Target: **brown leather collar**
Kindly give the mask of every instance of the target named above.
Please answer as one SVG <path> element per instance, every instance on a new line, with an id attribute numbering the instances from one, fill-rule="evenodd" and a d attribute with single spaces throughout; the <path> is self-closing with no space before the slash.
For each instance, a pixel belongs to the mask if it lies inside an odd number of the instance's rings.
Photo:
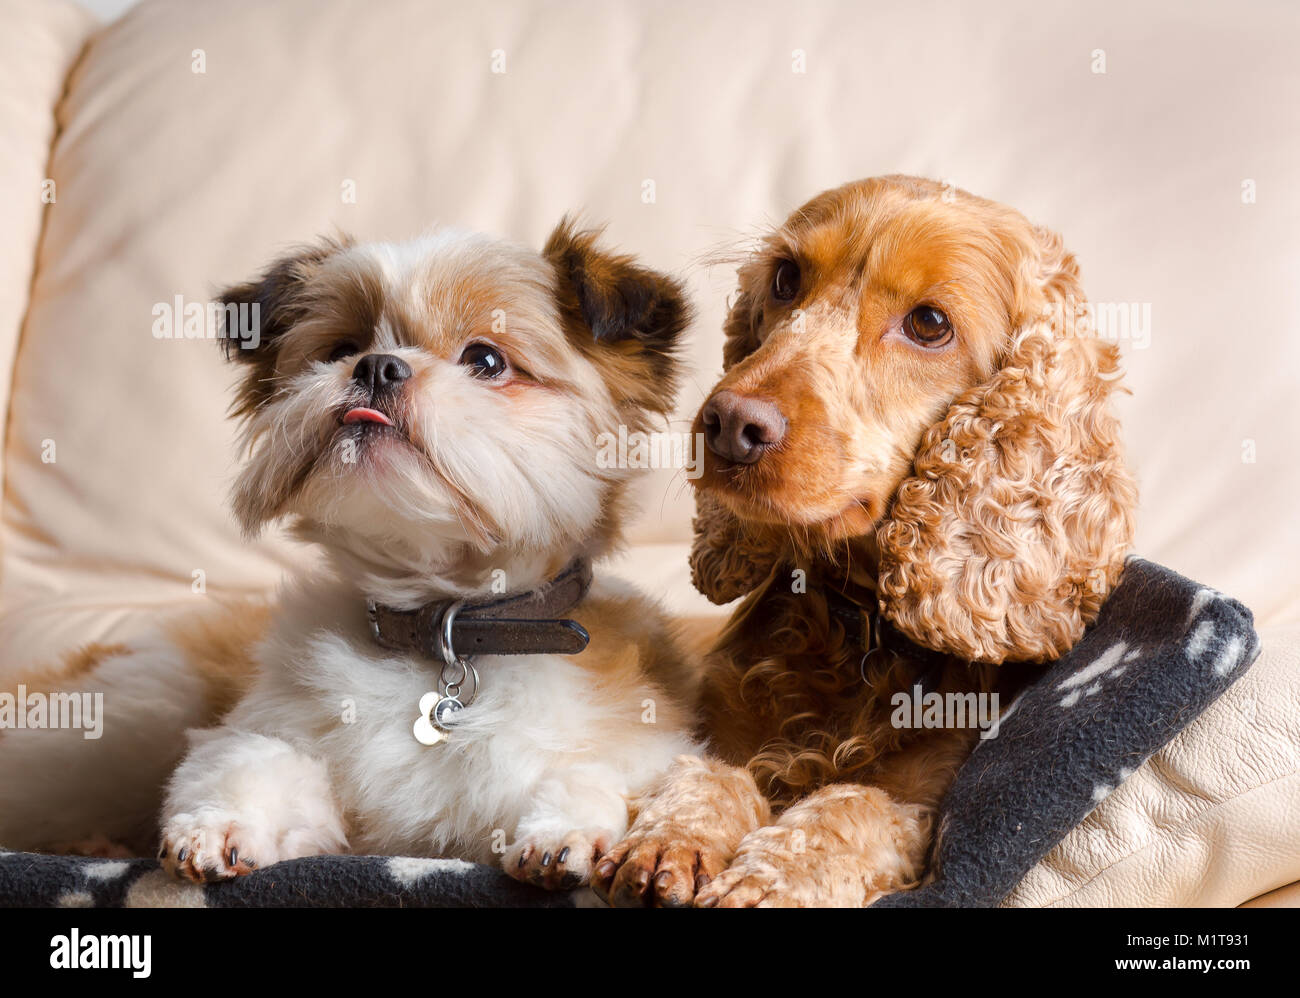
<path id="1" fill-rule="evenodd" d="M 587 596 L 592 580 L 592 567 L 587 559 L 576 559 L 560 574 L 538 588 L 519 594 L 463 601 L 447 600 L 433 602 L 412 610 L 400 610 L 370 601 L 367 605 L 372 635 L 378 644 L 393 651 L 416 652 L 436 660 L 444 660 L 443 635 L 448 612 L 453 613 L 450 631 L 452 657 L 470 657 L 479 655 L 578 654 L 586 648 L 590 636 L 578 622 L 560 617 Z"/>

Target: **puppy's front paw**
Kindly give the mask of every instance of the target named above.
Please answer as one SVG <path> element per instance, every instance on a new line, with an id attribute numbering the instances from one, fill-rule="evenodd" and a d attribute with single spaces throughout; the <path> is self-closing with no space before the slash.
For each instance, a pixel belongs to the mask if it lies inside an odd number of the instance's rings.
<path id="1" fill-rule="evenodd" d="M 159 858 L 163 868 L 173 875 L 198 883 L 213 882 L 248 874 L 259 865 L 270 865 L 280 859 L 274 846 L 274 837 L 257 833 L 255 824 L 235 815 L 207 814 L 199 816 L 183 813 L 174 816 L 164 824 Z"/>
<path id="2" fill-rule="evenodd" d="M 502 860 L 504 870 L 515 879 L 553 890 L 570 890 L 589 883 L 594 865 L 608 849 L 615 835 L 609 829 L 584 829 L 565 833 L 544 831 L 524 835 L 507 849 Z"/>
<path id="3" fill-rule="evenodd" d="M 606 902 L 617 907 L 690 907 L 699 891 L 724 869 L 732 851 L 723 837 L 702 833 L 698 827 L 685 827 L 669 820 L 643 828 L 636 827 L 598 863 L 592 881 L 593 890 Z"/>

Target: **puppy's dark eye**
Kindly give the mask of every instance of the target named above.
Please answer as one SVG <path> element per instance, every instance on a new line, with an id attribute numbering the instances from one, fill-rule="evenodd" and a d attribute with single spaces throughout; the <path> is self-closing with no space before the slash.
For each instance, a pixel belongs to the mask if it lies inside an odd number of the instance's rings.
<path id="1" fill-rule="evenodd" d="M 919 306 L 911 311 L 904 320 L 903 327 L 907 336 L 919 344 L 928 347 L 935 347 L 943 345 L 951 339 L 953 332 L 949 318 L 939 309 L 929 306 Z"/>
<path id="2" fill-rule="evenodd" d="M 494 347 L 486 344 L 476 343 L 466 347 L 460 358 L 459 363 L 470 368 L 471 375 L 477 378 L 494 379 L 506 372 L 507 364 L 503 354 Z"/>
<path id="3" fill-rule="evenodd" d="M 777 266 L 773 277 L 771 293 L 775 300 L 785 302 L 792 301 L 798 293 L 800 286 L 800 268 L 793 260 L 786 259 L 780 261 Z"/>
<path id="4" fill-rule="evenodd" d="M 334 346 L 328 357 L 328 362 L 332 364 L 360 352 L 360 348 L 357 343 L 349 340 L 341 342 Z"/>

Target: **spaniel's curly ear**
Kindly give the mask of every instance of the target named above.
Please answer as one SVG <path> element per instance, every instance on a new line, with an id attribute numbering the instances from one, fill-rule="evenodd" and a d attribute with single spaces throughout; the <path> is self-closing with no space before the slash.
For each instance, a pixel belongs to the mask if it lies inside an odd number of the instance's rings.
<path id="1" fill-rule="evenodd" d="M 694 586 L 714 604 L 724 604 L 752 592 L 767 578 L 782 558 L 782 552 L 776 538 L 761 535 L 760 528 L 746 527 L 715 497 L 696 491 L 697 515 L 693 521 L 694 539 L 690 556 L 691 575 Z M 754 296 L 746 290 L 747 272 L 742 267 L 740 290 L 724 324 L 724 372 L 753 351 L 758 318 Z"/>
<path id="2" fill-rule="evenodd" d="M 1036 228 L 1010 257 L 1018 261 L 1008 347 L 992 379 L 958 397 L 943 420 L 925 432 L 909 479 L 905 480 L 877 534 L 881 553 L 879 588 L 882 610 L 904 633 L 924 646 L 985 662 L 1054 660 L 1077 641 L 1117 582 L 1132 541 L 1137 489 L 1124 463 L 1117 421 L 1108 407 L 1118 370 L 1118 348 L 1093 336 L 1083 315 L 1077 264 L 1054 234 Z"/>

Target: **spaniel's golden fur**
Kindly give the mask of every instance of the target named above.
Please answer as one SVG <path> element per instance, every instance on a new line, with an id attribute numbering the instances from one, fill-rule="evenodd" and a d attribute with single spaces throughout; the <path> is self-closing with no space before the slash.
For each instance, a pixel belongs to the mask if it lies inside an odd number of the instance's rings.
<path id="1" fill-rule="evenodd" d="M 745 596 L 709 658 L 704 714 L 716 759 L 682 759 L 597 871 L 597 887 L 618 904 L 862 905 L 923 879 L 938 805 L 977 736 L 971 728 L 907 729 L 891 725 L 891 695 L 910 690 L 924 671 L 937 692 L 989 692 L 1031 663 L 1051 661 L 1075 643 L 1119 578 L 1132 536 L 1136 489 L 1125 467 L 1109 399 L 1116 383 L 1117 349 L 1088 330 L 1077 265 L 1058 238 L 1007 207 L 924 180 L 895 176 L 862 181 L 823 193 L 795 212 L 745 263 L 726 327 L 725 374 L 714 390 L 776 406 L 784 421 L 751 464 L 705 454 L 692 563 L 696 585 L 718 603 Z M 827 603 L 832 590 L 885 617 L 912 642 L 949 656 L 938 673 L 912 659 L 864 652 Z M 938 310 L 949 324 L 949 339 L 927 345 L 909 317 L 918 307 Z"/>

